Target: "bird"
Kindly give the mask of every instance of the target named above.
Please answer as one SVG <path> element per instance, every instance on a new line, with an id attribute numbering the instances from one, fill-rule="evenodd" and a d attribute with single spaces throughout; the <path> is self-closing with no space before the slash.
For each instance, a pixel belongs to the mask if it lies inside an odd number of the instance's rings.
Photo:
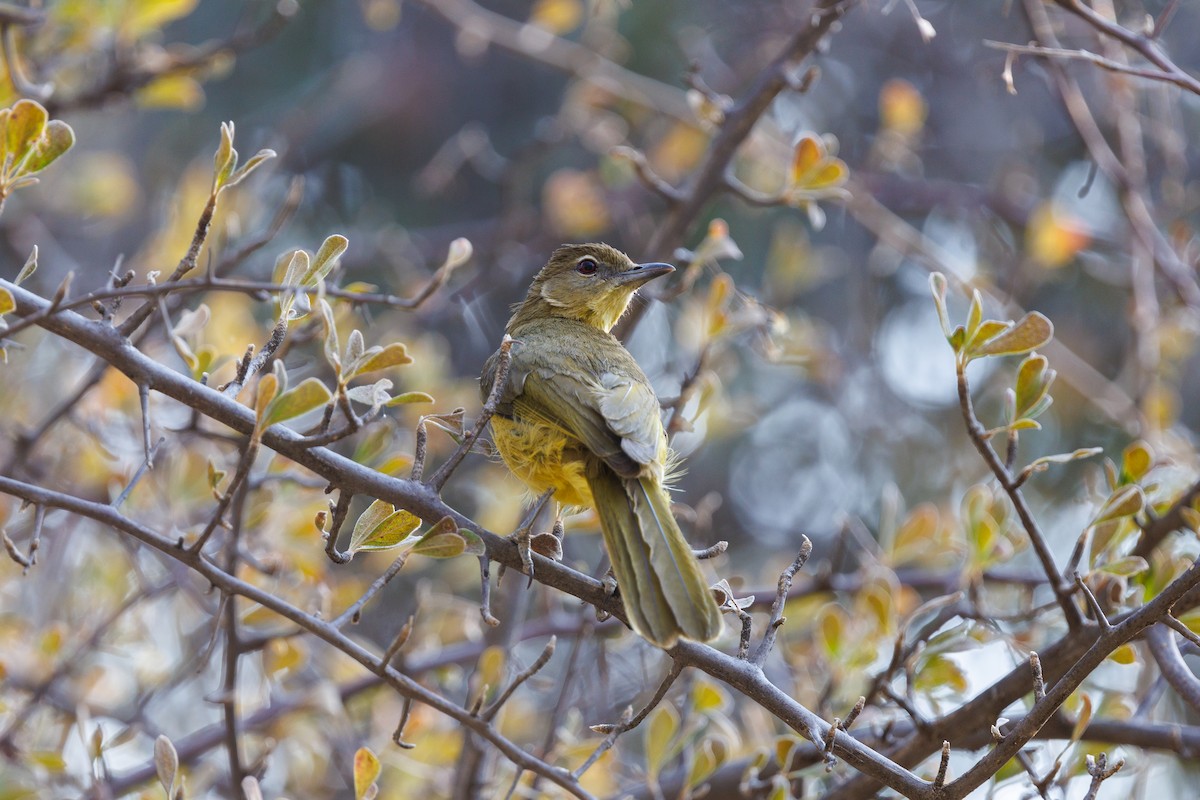
<path id="1" fill-rule="evenodd" d="M 672 515 L 668 484 L 678 460 L 669 447 L 661 419 L 661 406 L 648 379 L 628 350 L 610 332 L 641 285 L 675 270 L 669 263 L 634 263 L 627 255 L 605 243 L 560 245 L 533 279 L 525 299 L 517 304 L 505 330 L 510 338 L 509 366 L 490 421 L 494 445 L 504 463 L 536 496 L 551 490 L 560 507 L 596 510 L 613 573 L 629 624 L 644 639 L 666 650 L 681 638 L 702 642 L 714 639 L 721 631 L 720 611 L 696 557 Z M 500 349 L 486 361 L 479 383 L 482 398 L 491 398 L 502 356 Z"/>

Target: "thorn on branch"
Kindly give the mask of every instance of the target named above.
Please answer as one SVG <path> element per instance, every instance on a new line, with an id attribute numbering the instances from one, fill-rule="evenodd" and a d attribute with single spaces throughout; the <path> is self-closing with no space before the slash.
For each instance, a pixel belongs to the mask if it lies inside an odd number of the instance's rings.
<path id="1" fill-rule="evenodd" d="M 838 724 L 841 730 L 848 732 L 850 728 L 864 709 L 866 702 L 865 696 L 860 696 L 855 705 L 845 719 Z"/>
<path id="2" fill-rule="evenodd" d="M 1112 626 L 1099 602 L 1080 574 L 1076 571 L 1074 578 L 1077 587 L 1081 590 L 1094 617 L 1103 631 L 1109 630 Z"/>
<path id="3" fill-rule="evenodd" d="M 409 479 L 417 483 L 422 481 L 427 452 L 427 445 L 428 433 L 425 418 L 421 417 L 418 421 L 415 433 L 415 443 L 413 464 Z"/>
<path id="4" fill-rule="evenodd" d="M 1178 633 L 1194 645 L 1200 648 L 1200 637 L 1172 614 L 1167 614 L 1162 618 L 1163 623 L 1167 625 Z"/>
<path id="5" fill-rule="evenodd" d="M 408 641 L 414 628 L 416 612 L 409 616 L 409 617 L 396 636 L 385 651 L 380 664 L 386 669 L 391 663 L 399 652 Z"/>
<path id="6" fill-rule="evenodd" d="M 491 589 L 490 580 L 490 560 L 487 555 L 479 556 L 481 581 L 481 591 L 480 612 L 484 623 L 491 627 L 497 627 L 501 622 L 491 613 L 490 604 Z"/>
<path id="7" fill-rule="evenodd" d="M 694 550 L 693 552 L 696 558 L 700 560 L 705 560 L 713 558 L 727 551 L 729 546 L 727 541 L 722 540 L 707 548 L 700 550 Z"/>
<path id="8" fill-rule="evenodd" d="M 16 563 L 22 567 L 22 574 L 27 574 L 30 568 L 37 564 L 37 552 L 40 546 L 40 539 L 44 524 L 46 509 L 44 505 L 35 505 L 34 520 L 30 543 L 27 553 L 22 554 L 16 544 L 12 541 L 4 530 L 0 527 L 0 538 L 9 557 Z"/>
<path id="9" fill-rule="evenodd" d="M 1034 693 L 1035 701 L 1040 701 L 1046 696 L 1046 690 L 1039 654 L 1035 651 L 1031 651 L 1029 657 L 1029 661 L 1031 669 L 1034 688 Z"/>
<path id="10" fill-rule="evenodd" d="M 942 742 L 941 757 L 938 771 L 933 784 L 935 788 L 941 788 L 944 786 L 949 764 L 951 749 L 950 742 L 945 740 Z"/>
<path id="11" fill-rule="evenodd" d="M 405 696 L 403 705 L 401 717 L 392 737 L 393 742 L 402 749 L 409 750 L 414 749 L 417 745 L 403 740 L 403 733 L 410 717 L 413 704 L 412 698 Z"/>
<path id="12" fill-rule="evenodd" d="M 165 437 L 160 437 L 150 451 L 147 458 L 145 459 L 131 478 L 129 482 L 119 495 L 114 499 L 110 505 L 115 509 L 119 509 L 120 507 L 144 475 L 148 469 L 153 467 L 152 461 L 157 452 L 166 441 Z"/>
<path id="13" fill-rule="evenodd" d="M 336 546 L 339 533 L 347 518 L 353 494 L 345 490 L 341 490 L 336 503 L 330 503 L 332 518 L 329 530 L 325 531 L 323 525 L 325 512 L 319 512 L 317 519 L 317 526 L 325 540 L 325 552 L 331 561 L 338 564 L 344 564 L 349 562 L 352 556 L 347 553 L 338 551 Z"/>
<path id="14" fill-rule="evenodd" d="M 804 566 L 812 551 L 812 541 L 806 536 L 802 535 L 802 543 L 798 554 L 792 563 L 779 577 L 776 596 L 772 606 L 770 618 L 762 640 L 750 662 L 760 668 L 773 648 L 778 628 L 786 621 L 782 611 L 795 574 Z"/>

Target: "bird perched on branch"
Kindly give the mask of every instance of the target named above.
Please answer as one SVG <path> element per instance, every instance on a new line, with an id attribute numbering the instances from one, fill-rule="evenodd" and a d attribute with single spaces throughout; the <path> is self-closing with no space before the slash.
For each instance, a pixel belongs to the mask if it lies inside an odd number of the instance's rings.
<path id="1" fill-rule="evenodd" d="M 512 338 L 509 367 L 491 422 L 496 448 L 511 471 L 537 495 L 553 489 L 555 501 L 567 507 L 595 507 L 629 623 L 641 636 L 662 647 L 671 647 L 679 637 L 701 641 L 715 638 L 721 627 L 720 612 L 694 554 L 672 516 L 666 482 L 673 460 L 660 418 L 660 404 L 646 376 L 625 347 L 610 332 L 639 286 L 674 269 L 663 263 L 636 264 L 623 253 L 605 244 L 562 245 L 534 279 L 525 300 L 518 305 L 505 330 Z M 486 362 L 480 382 L 483 398 L 490 398 L 501 357 L 499 351 Z"/>

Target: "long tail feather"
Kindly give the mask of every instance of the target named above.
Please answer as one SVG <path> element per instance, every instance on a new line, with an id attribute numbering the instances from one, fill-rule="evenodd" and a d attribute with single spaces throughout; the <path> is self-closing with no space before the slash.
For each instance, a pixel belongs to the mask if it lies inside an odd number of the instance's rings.
<path id="1" fill-rule="evenodd" d="M 663 647 L 671 647 L 680 636 L 706 642 L 720 633 L 720 614 L 695 557 L 671 514 L 669 496 L 654 478 L 622 479 L 600 461 L 589 465 L 587 478 L 600 519 L 606 546 L 631 625 L 643 637 Z"/>

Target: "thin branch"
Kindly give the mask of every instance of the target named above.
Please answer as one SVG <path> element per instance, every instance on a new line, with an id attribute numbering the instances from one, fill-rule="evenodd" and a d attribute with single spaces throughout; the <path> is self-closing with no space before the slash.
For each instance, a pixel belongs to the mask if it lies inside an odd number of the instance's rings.
<path id="1" fill-rule="evenodd" d="M 957 382 L 960 408 L 970 439 L 1008 496 L 1026 532 L 1045 573 L 1069 627 L 1073 629 L 1081 624 L 1080 613 L 1071 598 L 1071 593 L 1064 583 L 1046 539 L 1020 491 L 1014 484 L 1013 478 L 987 440 L 985 429 L 975 415 L 964 361 L 960 359 L 957 365 Z"/>
<path id="2" fill-rule="evenodd" d="M 349 622 L 357 623 L 360 618 L 362 608 L 397 575 L 404 565 L 412 551 L 406 550 L 398 556 L 380 576 L 376 578 L 364 593 L 340 615 L 333 620 L 331 624 L 336 628 L 341 628 Z"/>
<path id="3" fill-rule="evenodd" d="M 552 636 L 538 657 L 529 667 L 517 674 L 509 684 L 490 706 L 480 713 L 481 718 L 489 721 L 493 719 L 505 702 L 509 699 L 519 686 L 529 679 L 546 666 L 555 651 L 557 638 Z"/>
<path id="4" fill-rule="evenodd" d="M 1113 22 L 1078 0 L 1054 0 L 1058 5 L 1081 18 L 1098 31 L 1117 40 L 1136 51 L 1170 77 L 1172 83 L 1195 94 L 1200 95 L 1200 80 L 1183 71 L 1165 54 L 1153 39 L 1129 30 Z"/>
<path id="5" fill-rule="evenodd" d="M 750 661 L 753 665 L 761 667 L 774 646 L 778 628 L 786 621 L 783 611 L 793 578 L 806 562 L 812 551 L 812 543 L 807 536 L 801 535 L 802 543 L 798 554 L 790 566 L 780 574 L 775 600 L 772 606 L 769 622 L 763 634 L 763 638 Z"/>
<path id="6" fill-rule="evenodd" d="M 114 508 L 119 509 L 144 475 L 153 465 L 153 458 L 167 439 L 161 436 L 151 449 L 128 483 L 117 497 L 113 500 L 111 504 Z"/>
<path id="7" fill-rule="evenodd" d="M 632 708 L 627 708 L 621 721 L 616 724 L 603 724 L 591 726 L 592 731 L 607 734 L 605 738 L 593 753 L 571 774 L 576 780 L 583 774 L 606 752 L 614 746 L 619 736 L 637 727 L 663 699 L 682 671 L 685 665 L 679 660 L 675 659 L 666 675 L 650 700 L 636 715 L 632 715 Z"/>
<path id="8" fill-rule="evenodd" d="M 498 350 L 498 360 L 492 388 L 472 431 L 464 437 L 463 442 L 427 482 L 438 493 L 466 455 L 473 447 L 496 410 L 506 387 L 508 373 L 511 363 L 511 349 L 514 341 L 509 335 L 505 334 Z"/>
<path id="9" fill-rule="evenodd" d="M 1177 75 L 1158 69 L 1140 68 L 1121 63 L 1084 49 L 1069 49 L 1046 47 L 1038 45 L 1021 45 L 984 39 L 984 46 L 1014 54 L 1029 55 L 1041 58 L 1086 61 L 1109 71 L 1182 86 Z"/>
<path id="10" fill-rule="evenodd" d="M 199 553 L 217 528 L 224 524 L 225 514 L 237 493 L 247 479 L 258 452 L 259 442 L 254 436 L 250 436 L 245 443 L 235 472 L 228 487 L 219 501 L 205 528 L 189 549 L 195 553 Z"/>

